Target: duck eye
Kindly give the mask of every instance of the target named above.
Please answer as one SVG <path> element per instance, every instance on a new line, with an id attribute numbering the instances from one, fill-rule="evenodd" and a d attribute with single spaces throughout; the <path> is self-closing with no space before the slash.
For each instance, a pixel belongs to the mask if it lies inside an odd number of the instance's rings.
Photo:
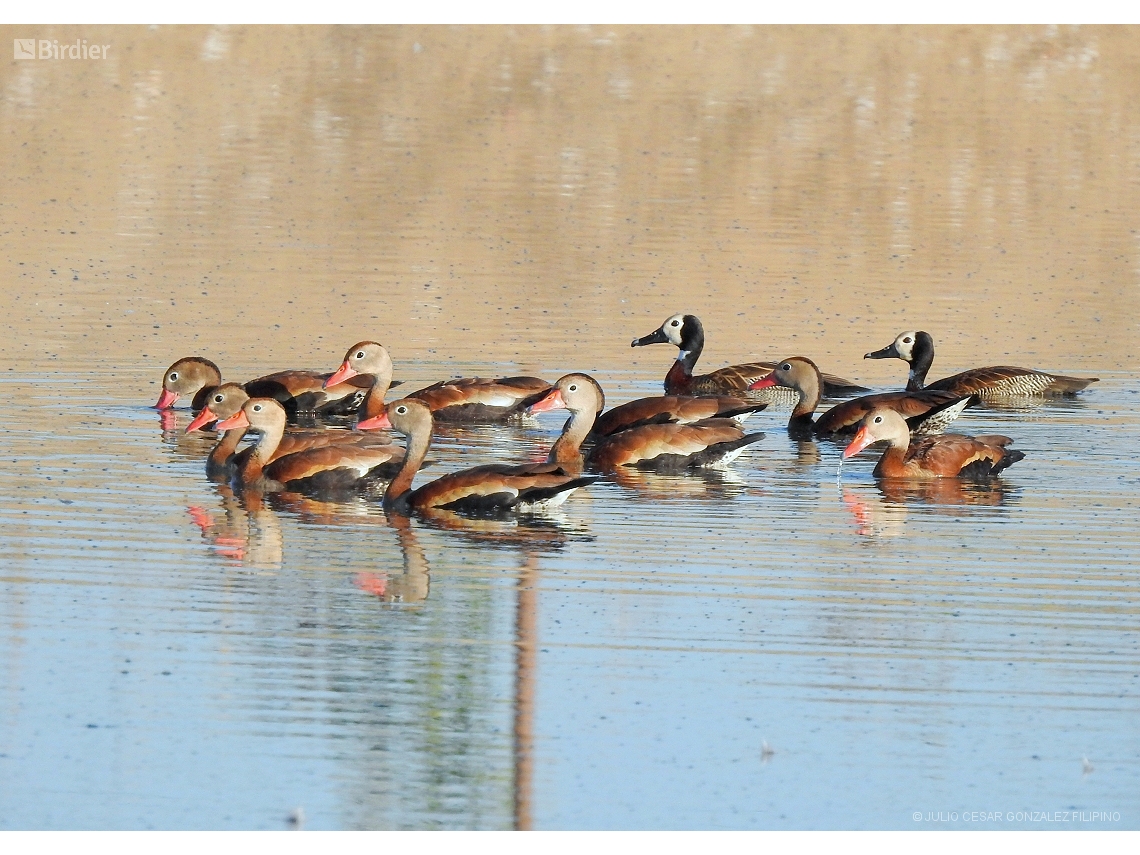
<path id="1" fill-rule="evenodd" d="M 903 343 L 907 344 L 911 343 L 911 338 L 908 336 L 903 338 Z"/>
<path id="2" fill-rule="evenodd" d="M 780 366 L 781 370 L 786 371 L 790 371 L 791 367 L 790 363 L 785 363 Z"/>
<path id="3" fill-rule="evenodd" d="M 216 394 L 213 399 L 215 403 L 219 403 L 223 402 L 224 398 L 224 396 L 220 394 Z"/>
<path id="4" fill-rule="evenodd" d="M 396 409 L 397 414 L 404 414 L 408 411 L 407 410 L 406 406 L 401 406 Z"/>
<path id="5" fill-rule="evenodd" d="M 364 358 L 366 352 L 362 351 L 358 351 L 355 356 L 356 359 L 360 359 Z"/>
<path id="6" fill-rule="evenodd" d="M 171 372 L 168 378 L 171 381 L 177 381 L 178 377 L 178 373 L 176 372 Z"/>
<path id="7" fill-rule="evenodd" d="M 882 422 L 883 418 L 880 416 L 876 417 L 875 417 L 873 421 L 877 424 Z"/>
<path id="8" fill-rule="evenodd" d="M 568 386 L 568 391 L 572 392 L 577 390 L 577 384 L 572 384 Z"/>
<path id="9" fill-rule="evenodd" d="M 671 323 L 670 325 L 673 327 L 678 327 L 680 324 L 679 320 L 674 319 Z"/>

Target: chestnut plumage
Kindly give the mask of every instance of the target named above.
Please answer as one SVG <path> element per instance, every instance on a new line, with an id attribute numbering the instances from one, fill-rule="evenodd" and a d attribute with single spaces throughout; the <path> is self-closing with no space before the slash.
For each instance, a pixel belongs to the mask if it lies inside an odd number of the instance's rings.
<path id="1" fill-rule="evenodd" d="M 764 388 L 777 385 L 796 390 L 799 398 L 788 424 L 789 433 L 804 439 L 814 434 L 823 436 L 852 432 L 867 413 L 878 407 L 889 407 L 910 421 L 909 428 L 918 433 L 937 433 L 956 418 L 972 402 L 970 396 L 960 396 L 938 391 L 896 392 L 874 394 L 849 400 L 836 405 L 814 421 L 814 412 L 821 399 L 822 380 L 816 364 L 806 357 L 792 357 L 779 363 L 771 373 L 753 383 L 752 388 Z"/>
<path id="2" fill-rule="evenodd" d="M 1022 452 L 1007 448 L 1013 439 L 1000 435 L 969 436 L 957 434 L 946 434 L 917 438 L 912 442 L 908 426 L 900 414 L 888 408 L 879 408 L 871 411 L 861 420 L 858 432 L 842 454 L 845 460 L 873 443 L 886 440 L 888 446 L 875 468 L 873 475 L 880 478 L 928 479 L 945 477 L 990 478 L 1024 457 Z"/>
<path id="3" fill-rule="evenodd" d="M 283 456 L 274 456 L 284 436 L 286 414 L 279 402 L 268 398 L 249 398 L 236 414 L 217 423 L 217 430 L 252 429 L 260 434 L 258 441 L 237 463 L 236 480 L 244 487 L 268 491 L 284 489 L 318 492 L 337 492 L 365 489 L 395 474 L 403 460 L 403 449 L 396 445 L 359 442 L 312 447 Z"/>
<path id="4" fill-rule="evenodd" d="M 560 505 L 577 489 L 596 481 L 597 477 L 580 475 L 554 463 L 513 465 L 489 464 L 449 474 L 413 490 L 414 478 L 430 445 L 433 426 L 432 414 L 428 405 L 419 399 L 406 398 L 389 403 L 377 420 L 377 427 L 393 429 L 407 436 L 407 449 L 403 465 L 385 490 L 385 505 L 400 513 L 435 508 L 478 514 L 497 513 L 518 509 L 543 509 Z"/>
<path id="5" fill-rule="evenodd" d="M 601 471 L 611 471 L 624 466 L 673 471 L 696 467 L 720 466 L 729 463 L 749 445 L 763 438 L 763 433 L 746 434 L 735 420 L 728 418 L 704 418 L 688 424 L 669 422 L 637 425 L 597 439 L 585 460 L 585 465 Z M 600 386 L 588 375 L 577 373 L 560 378 L 550 393 L 531 407 L 531 412 L 544 412 L 559 409 L 569 409 L 571 416 L 551 450 L 548 461 L 568 466 L 581 465 L 581 445 L 589 434 L 600 405 Z"/>

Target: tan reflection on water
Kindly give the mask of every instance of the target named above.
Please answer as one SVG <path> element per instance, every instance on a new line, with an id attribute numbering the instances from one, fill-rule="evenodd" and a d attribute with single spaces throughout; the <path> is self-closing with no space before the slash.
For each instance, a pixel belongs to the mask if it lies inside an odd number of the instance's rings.
<path id="1" fill-rule="evenodd" d="M 1130 27 L 691 27 L 47 28 L 41 37 L 112 44 L 102 62 L 22 61 L 0 65 L 1 164 L 9 177 L 1 243 L 9 287 L 0 296 L 10 332 L 0 349 L 7 361 L 107 364 L 166 363 L 186 353 L 208 353 L 231 375 L 297 362 L 332 367 L 348 342 L 376 336 L 390 342 L 397 364 L 432 357 L 537 370 L 552 364 L 637 370 L 647 377 L 663 376 L 670 357 L 659 348 L 631 354 L 625 343 L 644 326 L 679 308 L 699 312 L 709 332 L 707 367 L 758 356 L 813 355 L 876 383 L 899 382 L 901 365 L 860 360 L 906 325 L 935 334 L 941 371 L 1016 359 L 1058 371 L 1136 365 L 1138 247 L 1132 217 L 1140 190 L 1140 78 L 1133 72 L 1140 31 Z"/>

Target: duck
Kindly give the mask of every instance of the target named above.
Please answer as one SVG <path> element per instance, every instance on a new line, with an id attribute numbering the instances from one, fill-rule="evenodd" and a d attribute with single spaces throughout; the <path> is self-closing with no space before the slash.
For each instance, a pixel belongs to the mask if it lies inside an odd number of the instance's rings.
<path id="1" fill-rule="evenodd" d="M 924 331 L 907 331 L 899 334 L 891 344 L 879 350 L 865 354 L 864 359 L 898 358 L 910 364 L 907 391 L 928 389 L 945 391 L 960 395 L 976 395 L 983 400 L 1031 396 L 1071 396 L 1081 391 L 1100 378 L 1078 378 L 1011 366 L 994 366 L 968 370 L 924 386 L 926 377 L 934 358 L 934 344 L 932 336 Z"/>
<path id="2" fill-rule="evenodd" d="M 389 403 L 377 419 L 377 427 L 395 430 L 407 437 L 407 448 L 401 468 L 388 484 L 384 496 L 384 509 L 407 515 L 414 511 L 429 512 L 435 508 L 470 514 L 497 514 L 507 511 L 544 511 L 561 505 L 573 492 L 598 480 L 597 476 L 583 476 L 554 463 L 536 463 L 516 465 L 488 464 L 445 475 L 416 489 L 412 489 L 415 476 L 430 446 L 433 430 L 433 414 L 428 404 L 418 398 L 405 398 Z"/>
<path id="3" fill-rule="evenodd" d="M 186 434 L 203 429 L 212 422 L 225 420 L 238 413 L 250 396 L 239 383 L 224 383 L 211 389 L 197 415 L 185 429 Z M 312 429 L 286 432 L 270 456 L 269 461 L 303 450 L 337 444 L 367 444 L 372 436 L 341 430 Z M 252 450 L 248 447 L 239 454 L 238 445 L 247 432 L 243 428 L 223 431 L 207 458 L 207 476 L 212 479 L 228 478 Z"/>
<path id="4" fill-rule="evenodd" d="M 261 377 L 243 384 L 245 391 L 252 397 L 269 397 L 279 401 L 285 408 L 291 420 L 295 421 L 299 413 L 315 413 L 321 415 L 347 415 L 356 411 L 367 395 L 370 379 L 352 380 L 325 387 L 325 381 L 331 374 L 300 370 L 286 370 Z M 222 384 L 222 374 L 215 363 L 203 357 L 193 356 L 179 359 L 169 367 L 163 376 L 163 388 L 154 408 L 160 410 L 170 409 L 183 397 L 192 396 L 191 409 L 194 413 L 200 411 L 206 398 L 213 389 Z"/>
<path id="5" fill-rule="evenodd" d="M 921 434 L 940 432 L 975 400 L 970 396 L 961 396 L 942 391 L 924 390 L 913 392 L 887 392 L 854 398 L 836 405 L 814 421 L 814 412 L 822 397 L 823 380 L 815 363 L 806 357 L 791 357 L 777 364 L 771 373 L 750 384 L 752 389 L 766 388 L 775 385 L 793 389 L 798 393 L 798 401 L 788 422 L 789 434 L 798 439 L 852 432 L 869 411 L 882 407 L 893 409 L 910 421 L 911 429 Z"/>
<path id="6" fill-rule="evenodd" d="M 692 396 L 668 395 L 642 398 L 618 406 L 598 415 L 590 433 L 593 438 L 610 436 L 632 428 L 655 424 L 687 424 L 711 418 L 731 418 L 740 423 L 756 412 L 760 412 L 768 407 L 768 402 L 747 400 L 733 396 Z M 600 401 L 604 407 L 604 395 Z"/>
<path id="7" fill-rule="evenodd" d="M 632 341 L 631 348 L 658 343 L 669 343 L 679 348 L 679 354 L 664 380 L 665 393 L 671 395 L 745 395 L 783 406 L 792 406 L 795 401 L 795 394 L 778 389 L 771 389 L 765 393 L 749 392 L 751 384 L 772 371 L 777 363 L 759 362 L 735 365 L 720 369 L 709 374 L 694 376 L 693 369 L 703 350 L 705 337 L 702 322 L 693 314 L 675 314 L 665 320 L 657 330 Z M 833 375 L 822 375 L 824 380 L 823 394 L 828 397 L 838 397 L 871 391 L 867 388 Z"/>
<path id="8" fill-rule="evenodd" d="M 313 447 L 282 456 L 274 456 L 284 436 L 287 415 L 284 408 L 276 399 L 251 397 L 236 414 L 217 423 L 217 430 L 224 431 L 252 429 L 260 434 L 258 441 L 238 463 L 235 481 L 243 488 L 266 492 L 284 490 L 327 493 L 364 490 L 394 475 L 403 461 L 404 449 L 395 444 L 336 444 Z"/>
<path id="9" fill-rule="evenodd" d="M 527 376 L 492 379 L 477 378 L 457 378 L 438 382 L 406 396 L 424 401 L 430 407 L 435 422 L 493 422 L 504 421 L 522 414 L 528 405 L 550 390 L 550 384 L 540 378 Z M 386 408 L 385 396 L 392 383 L 392 359 L 383 345 L 373 341 L 362 341 L 349 349 L 341 366 L 329 379 L 329 383 L 345 382 L 360 377 L 371 377 L 372 386 L 361 406 L 357 428 L 363 430 L 375 429 L 375 421 Z"/>
<path id="10" fill-rule="evenodd" d="M 955 477 L 988 479 L 1025 457 L 1022 452 L 1006 448 L 1014 441 L 1010 437 L 999 435 L 969 436 L 958 434 L 944 434 L 924 437 L 912 442 L 908 424 L 897 411 L 884 407 L 872 409 L 861 421 L 858 431 L 843 452 L 843 460 L 848 459 L 872 444 L 882 441 L 889 443 L 873 472 L 875 478 L 924 479 Z"/>
<path id="11" fill-rule="evenodd" d="M 560 378 L 549 394 L 529 408 L 533 414 L 567 408 L 572 414 L 549 452 L 548 462 L 569 467 L 584 466 L 603 472 L 611 472 L 625 466 L 662 471 L 682 471 L 690 468 L 725 466 L 741 454 L 745 448 L 763 437 L 763 433 L 746 434 L 738 422 L 731 418 L 706 418 L 683 424 L 672 422 L 646 424 L 630 427 L 608 436 L 599 437 L 583 462 L 581 447 L 591 430 L 599 408 L 600 385 L 587 374 L 573 373 Z"/>

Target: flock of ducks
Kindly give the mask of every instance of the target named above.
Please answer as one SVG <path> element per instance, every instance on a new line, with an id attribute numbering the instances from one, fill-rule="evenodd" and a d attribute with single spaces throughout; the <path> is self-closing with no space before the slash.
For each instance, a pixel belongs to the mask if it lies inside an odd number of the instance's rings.
<path id="1" fill-rule="evenodd" d="M 772 405 L 793 406 L 787 430 L 794 439 L 854 435 L 842 454 L 846 460 L 874 443 L 888 443 L 873 473 L 886 479 L 990 478 L 1024 457 L 1004 435 L 968 436 L 941 432 L 965 409 L 982 400 L 1074 394 L 1096 381 L 1007 366 L 973 369 L 924 386 L 934 355 L 933 338 L 923 331 L 904 332 L 883 349 L 865 354 L 865 358 L 900 358 L 911 365 L 906 390 L 848 398 L 815 418 L 821 400 L 868 393 L 868 388 L 823 372 L 807 357 L 734 365 L 701 376 L 693 373 L 704 346 L 704 330 L 697 316 L 677 313 L 656 330 L 631 342 L 636 347 L 668 342 L 680 350 L 664 381 L 665 396 L 638 399 L 606 411 L 603 389 L 589 374 L 572 373 L 551 384 L 537 377 L 465 378 L 442 381 L 388 403 L 385 398 L 393 387 L 393 363 L 384 345 L 367 340 L 351 347 L 336 372 L 282 371 L 242 384 L 224 383 L 217 365 L 202 357 L 181 358 L 166 371 L 156 409 L 167 410 L 186 398 L 195 414 L 186 432 L 214 428 L 220 435 L 206 462 L 209 477 L 231 479 L 238 489 L 264 491 L 286 490 L 322 494 L 372 491 L 384 484 L 384 507 L 401 514 L 438 509 L 477 514 L 551 508 L 604 475 L 628 466 L 670 472 L 726 465 L 764 435 L 743 430 L 745 418 Z M 494 422 L 563 409 L 571 415 L 544 463 L 482 465 L 449 474 L 414 489 L 413 483 L 430 447 L 435 422 Z M 355 431 L 291 429 L 299 419 L 356 415 Z M 396 431 L 407 439 L 403 446 L 392 443 L 375 429 Z M 258 434 L 255 444 L 238 449 L 247 430 Z"/>

